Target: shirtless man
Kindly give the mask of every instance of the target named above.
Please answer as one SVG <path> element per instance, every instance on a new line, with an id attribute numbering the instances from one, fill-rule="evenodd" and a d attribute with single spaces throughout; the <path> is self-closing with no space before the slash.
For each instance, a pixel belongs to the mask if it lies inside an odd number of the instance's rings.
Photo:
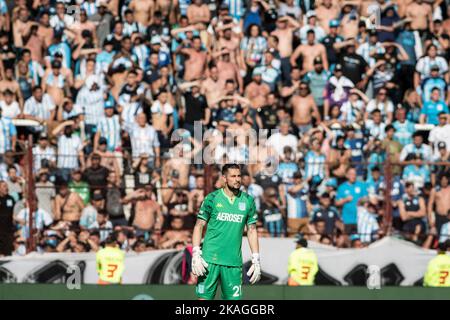
<path id="1" fill-rule="evenodd" d="M 211 18 L 211 14 L 209 10 L 209 8 L 207 4 L 203 3 L 203 0 L 195 0 L 188 6 L 187 11 L 187 16 L 190 24 L 193 24 L 202 23 L 206 25 L 210 23 Z"/>
<path id="2" fill-rule="evenodd" d="M 63 184 L 59 186 L 59 193 L 56 195 L 54 203 L 54 216 L 55 220 L 59 220 L 78 223 L 80 219 L 82 211 L 84 207 L 84 203 L 80 196 L 76 193 L 70 191 L 67 184 L 63 182 Z"/>
<path id="3" fill-rule="evenodd" d="M 23 42 L 26 49 L 29 49 L 31 54 L 32 60 L 42 63 L 43 59 L 44 50 L 45 44 L 42 38 L 38 34 L 38 29 L 39 29 L 38 25 L 34 25 L 30 27 L 30 32 L 29 36 L 25 37 Z"/>
<path id="4" fill-rule="evenodd" d="M 136 230 L 138 235 L 141 235 L 147 232 L 151 232 L 160 233 L 164 220 L 161 210 L 160 205 L 156 202 L 154 198 L 154 194 L 152 185 L 147 185 L 144 189 L 140 189 L 134 194 L 133 198 L 135 206 L 134 207 L 134 217 L 132 225 Z"/>
<path id="5" fill-rule="evenodd" d="M 46 74 L 43 79 L 42 84 L 42 88 L 45 93 L 49 94 L 52 99 L 57 106 L 61 105 L 65 97 L 65 91 L 67 88 L 66 78 L 61 72 L 62 63 L 58 61 L 53 61 L 51 65 L 52 69 L 51 73 Z"/>
<path id="6" fill-rule="evenodd" d="M 211 108 L 220 96 L 224 95 L 225 83 L 219 79 L 219 71 L 217 66 L 213 65 L 209 70 L 209 77 L 201 83 L 201 93 L 206 97 L 208 105 Z"/>
<path id="7" fill-rule="evenodd" d="M 164 232 L 164 234 L 160 240 L 158 245 L 159 249 L 175 249 L 177 244 L 181 242 L 181 243 L 185 244 L 183 246 L 189 242 L 191 238 L 191 234 L 188 230 L 184 229 L 184 222 L 183 217 L 179 216 L 175 216 L 171 215 L 170 229 Z"/>
<path id="8" fill-rule="evenodd" d="M 74 41 L 76 44 L 80 44 L 82 40 L 82 32 L 85 30 L 89 30 L 92 35 L 94 44 L 97 45 L 96 26 L 92 21 L 88 20 L 87 12 L 81 8 L 79 16 L 80 18 L 69 27 L 68 29 L 74 32 L 75 37 Z"/>
<path id="9" fill-rule="evenodd" d="M 176 22 L 176 13 L 178 6 L 178 0 L 156 0 L 156 11 L 160 11 L 165 19 L 168 20 L 171 25 L 174 25 Z"/>
<path id="10" fill-rule="evenodd" d="M 278 46 L 277 50 L 279 51 L 281 58 L 289 58 L 293 51 L 292 43 L 293 41 L 293 35 L 296 30 L 300 28 L 300 24 L 295 20 L 289 16 L 285 16 L 279 18 L 276 23 L 276 29 L 270 34 L 277 37 L 279 42 L 278 41 Z"/>
<path id="11" fill-rule="evenodd" d="M 152 21 L 153 13 L 155 10 L 155 4 L 153 0 L 132 0 L 129 6 L 129 8 L 133 11 L 134 15 L 134 18 L 136 22 L 146 27 L 150 25 Z"/>
<path id="12" fill-rule="evenodd" d="M 360 20 L 358 15 L 352 12 L 353 8 L 353 5 L 345 4 L 343 10 L 344 14 L 341 20 L 341 30 L 340 35 L 345 39 L 352 38 L 356 38 L 358 34 L 359 30 L 358 29 L 359 22 Z"/>
<path id="13" fill-rule="evenodd" d="M 223 33 L 223 37 L 220 37 L 217 43 L 216 50 L 221 50 L 224 48 L 228 49 L 228 50 L 230 54 L 230 61 L 235 64 L 238 64 L 241 60 L 237 58 L 240 56 L 240 42 L 238 38 L 233 36 L 231 25 L 227 25 L 227 26 Z"/>
<path id="14" fill-rule="evenodd" d="M 187 188 L 189 185 L 189 171 L 193 157 L 197 152 L 201 150 L 201 144 L 194 139 L 193 137 L 189 137 L 189 141 L 194 145 L 194 149 L 189 151 L 185 150 L 185 146 L 184 142 L 179 143 L 174 146 L 171 150 L 172 157 L 168 160 L 167 160 L 163 166 L 162 172 L 164 177 L 168 177 L 172 176 L 172 180 L 175 178 L 181 188 Z"/>
<path id="15" fill-rule="evenodd" d="M 300 134 L 308 132 L 312 127 L 312 118 L 314 117 L 316 120 L 316 124 L 321 122 L 320 114 L 316 105 L 313 97 L 309 92 L 309 88 L 308 84 L 304 82 L 300 82 L 299 89 L 299 94 L 295 94 L 291 99 L 290 103 L 293 110 L 293 122 L 298 128 Z"/>
<path id="16" fill-rule="evenodd" d="M 3 96 L 2 92 L 6 91 L 8 89 L 14 94 L 21 107 L 22 107 L 24 103 L 22 94 L 18 83 L 14 78 L 14 70 L 9 67 L 5 69 L 5 78 L 0 81 L 0 99 L 3 100 Z"/>
<path id="17" fill-rule="evenodd" d="M 30 20 L 29 15 L 29 10 L 25 7 L 19 9 L 18 14 L 18 19 L 14 21 L 13 26 L 13 32 L 14 46 L 20 48 L 24 47 L 23 38 L 25 37 L 29 34 L 31 26 L 37 24 L 36 22 Z"/>
<path id="18" fill-rule="evenodd" d="M 246 87 L 245 92 L 245 97 L 251 101 L 251 107 L 257 109 L 262 107 L 266 105 L 267 97 L 270 92 L 270 87 L 266 84 L 262 82 L 261 72 L 257 69 L 253 69 L 253 81 Z"/>
<path id="19" fill-rule="evenodd" d="M 219 52 L 214 54 L 216 55 L 221 54 L 221 59 L 217 63 L 217 67 L 219 71 L 219 81 L 224 83 L 228 80 L 232 80 L 236 83 L 238 83 L 240 92 L 241 94 L 243 91 L 243 79 L 239 71 L 238 66 L 230 61 L 230 53 L 228 49 L 224 49 Z"/>
<path id="20" fill-rule="evenodd" d="M 411 29 L 421 32 L 421 34 L 429 29 L 433 33 L 433 22 L 432 17 L 433 13 L 432 7 L 427 3 L 422 0 L 416 0 L 408 6 L 406 10 L 406 17 L 412 19 L 411 24 Z"/>
<path id="21" fill-rule="evenodd" d="M 449 179 L 448 175 L 442 175 L 439 182 L 439 187 L 432 189 L 430 197 L 428 204 L 428 209 L 429 219 L 431 227 L 436 227 L 436 231 L 439 232 L 442 225 L 449 221 L 447 217 L 450 210 L 450 192 Z M 433 218 L 433 212 L 435 213 Z"/>
<path id="22" fill-rule="evenodd" d="M 207 53 L 202 50 L 202 43 L 200 37 L 193 37 L 192 48 L 182 48 L 181 53 L 189 57 L 185 62 L 185 69 L 184 80 L 189 81 L 193 81 L 198 80 L 203 77 L 207 64 Z"/>
<path id="23" fill-rule="evenodd" d="M 153 104 L 151 108 L 152 116 L 152 125 L 156 131 L 160 131 L 167 139 L 169 135 L 173 128 L 173 119 L 172 115 L 174 110 L 172 106 L 168 103 L 168 94 L 165 90 L 161 90 L 156 100 Z M 144 117 L 146 116 L 142 113 L 137 116 L 138 123 L 140 121 L 139 117 Z"/>
<path id="24" fill-rule="evenodd" d="M 309 30 L 307 33 L 307 43 L 302 45 L 298 46 L 290 58 L 290 62 L 293 67 L 296 66 L 298 57 L 302 55 L 303 60 L 302 69 L 302 75 L 303 75 L 310 71 L 314 70 L 314 62 L 313 62 L 316 57 L 320 57 L 323 62 L 324 69 L 328 70 L 328 63 L 325 46 L 319 43 L 315 43 L 315 34 L 313 30 Z"/>
<path id="25" fill-rule="evenodd" d="M 46 12 L 41 15 L 39 22 L 38 33 L 37 31 L 39 38 L 40 36 L 43 41 L 46 49 L 47 48 L 52 44 L 52 42 L 54 32 L 52 27 L 50 25 L 50 19 L 49 14 Z"/>
<path id="26" fill-rule="evenodd" d="M 329 24 L 331 20 L 336 19 L 337 19 L 340 13 L 340 9 L 339 6 L 334 6 L 332 0 L 323 0 L 321 4 L 315 11 L 316 11 L 317 16 L 319 24 L 324 30 L 328 35 L 329 31 Z"/>
<path id="27" fill-rule="evenodd" d="M 189 192 L 188 199 L 188 212 L 192 214 L 196 214 L 198 211 L 204 199 L 205 194 L 204 189 L 205 183 L 205 179 L 203 175 L 199 175 L 195 177 L 195 189 L 194 189 Z"/>

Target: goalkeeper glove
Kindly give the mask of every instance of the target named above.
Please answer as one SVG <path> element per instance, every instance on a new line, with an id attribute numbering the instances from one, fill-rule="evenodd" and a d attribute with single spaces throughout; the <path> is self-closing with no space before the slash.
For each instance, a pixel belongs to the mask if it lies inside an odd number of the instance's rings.
<path id="1" fill-rule="evenodd" d="M 206 267 L 208 267 L 208 265 L 201 255 L 202 253 L 200 247 L 196 246 L 197 247 L 193 247 L 192 268 L 192 273 L 196 276 L 203 276 L 206 272 Z"/>
<path id="2" fill-rule="evenodd" d="M 259 253 L 253 253 L 252 256 L 252 265 L 246 275 L 250 277 L 250 283 L 253 284 L 254 284 L 259 281 L 261 277 L 261 273 L 260 260 Z"/>

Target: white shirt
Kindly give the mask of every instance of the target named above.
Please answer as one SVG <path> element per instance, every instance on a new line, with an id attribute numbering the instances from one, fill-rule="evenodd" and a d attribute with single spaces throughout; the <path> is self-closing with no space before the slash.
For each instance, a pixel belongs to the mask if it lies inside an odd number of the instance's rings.
<path id="1" fill-rule="evenodd" d="M 42 160 L 46 159 L 53 162 L 56 161 L 56 156 L 55 151 L 52 147 L 48 146 L 46 147 L 48 148 L 43 149 L 38 145 L 32 149 L 32 150 L 34 162 L 34 168 L 35 172 L 36 172 L 41 169 Z"/>
<path id="2" fill-rule="evenodd" d="M 12 119 L 16 118 L 20 113 L 21 111 L 19 105 L 17 101 L 14 101 L 9 105 L 6 104 L 6 101 L 2 100 L 1 102 L 0 100 L 0 108 L 2 111 L 2 116 Z"/>
<path id="3" fill-rule="evenodd" d="M 450 124 L 447 124 L 442 127 L 438 126 L 435 126 L 430 132 L 428 140 L 434 145 L 434 154 L 437 155 L 439 154 L 438 147 L 438 143 L 442 141 L 446 143 L 446 147 L 447 151 L 450 151 Z"/>
<path id="4" fill-rule="evenodd" d="M 295 154 L 297 150 L 298 138 L 291 134 L 284 135 L 280 133 L 276 133 L 272 135 L 271 135 L 267 142 L 267 146 L 271 147 L 277 152 L 280 157 L 284 154 L 283 151 L 284 147 L 289 146 L 291 147 L 294 153 Z"/>
<path id="5" fill-rule="evenodd" d="M 78 135 L 72 134 L 71 138 L 64 135 L 61 135 L 58 140 L 58 158 L 57 162 L 58 168 L 66 168 L 71 169 L 78 168 L 79 164 L 78 163 L 78 155 L 82 148 L 82 142 Z"/>
<path id="6" fill-rule="evenodd" d="M 104 108 L 105 101 L 103 95 L 104 94 L 102 89 L 100 89 L 93 91 L 84 86 L 77 95 L 76 104 L 80 106 L 84 110 L 85 120 L 86 124 L 97 125 L 99 121 L 105 117 Z"/>
<path id="7" fill-rule="evenodd" d="M 51 96 L 46 93 L 42 95 L 42 99 L 39 103 L 32 95 L 29 99 L 27 99 L 24 105 L 24 114 L 39 118 L 46 120 L 50 120 L 51 112 L 55 109 L 55 105 Z"/>
<path id="8" fill-rule="evenodd" d="M 394 107 L 393 103 L 389 100 L 385 102 L 378 102 L 378 104 L 377 104 L 375 99 L 371 99 L 367 105 L 366 112 L 370 115 L 371 112 L 378 109 L 383 117 L 386 117 L 388 113 L 392 113 L 394 111 Z"/>
<path id="9" fill-rule="evenodd" d="M 133 158 L 138 158 L 141 154 L 145 153 L 150 156 L 154 156 L 154 148 L 159 147 L 160 145 L 157 133 L 153 126 L 147 124 L 144 128 L 137 125 L 133 127 L 130 134 L 130 138 L 132 147 L 132 154 Z"/>
<path id="10" fill-rule="evenodd" d="M 160 101 L 156 100 L 152 105 L 151 110 L 152 113 L 160 113 L 168 115 L 172 114 L 174 110 L 172 106 L 168 103 L 166 102 L 163 106 Z"/>

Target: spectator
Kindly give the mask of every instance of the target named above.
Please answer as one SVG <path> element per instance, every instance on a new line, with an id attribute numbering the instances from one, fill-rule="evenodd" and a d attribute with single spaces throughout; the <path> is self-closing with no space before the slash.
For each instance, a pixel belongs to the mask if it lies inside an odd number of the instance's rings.
<path id="1" fill-rule="evenodd" d="M 364 205 L 358 206 L 357 211 L 357 227 L 358 233 L 360 240 L 363 244 L 367 244 L 371 242 L 377 238 L 377 233 L 381 230 L 377 220 L 378 219 L 377 210 L 376 206 L 369 202 L 364 202 Z"/>
<path id="2" fill-rule="evenodd" d="M 153 126 L 147 123 L 147 119 L 144 113 L 140 113 L 137 117 L 138 126 L 134 126 L 130 134 L 130 138 L 132 145 L 132 149 L 133 159 L 144 153 L 148 154 L 151 158 L 152 163 L 157 167 L 161 166 L 160 165 L 160 144 L 157 132 Z"/>
<path id="3" fill-rule="evenodd" d="M 423 143 L 423 139 L 422 135 L 418 132 L 413 133 L 413 143 L 404 146 L 400 155 L 400 161 L 405 161 L 405 160 L 409 154 L 420 154 L 421 158 L 426 161 L 431 161 L 432 159 L 432 150 L 430 146 L 426 144 Z"/>
<path id="4" fill-rule="evenodd" d="M 71 180 L 68 185 L 69 188 L 71 192 L 74 192 L 78 194 L 85 204 L 88 204 L 90 200 L 90 189 L 89 185 L 83 178 L 83 176 L 81 171 L 79 168 L 77 169 L 72 170 L 71 176 Z"/>
<path id="5" fill-rule="evenodd" d="M 407 181 L 413 183 L 416 189 L 420 189 L 426 184 L 424 183 L 430 182 L 431 177 L 431 173 L 428 167 L 422 164 L 423 159 L 420 154 L 410 154 L 405 160 L 410 162 L 404 169 L 402 177 L 403 181 Z"/>
<path id="6" fill-rule="evenodd" d="M 440 100 L 440 90 L 437 88 L 433 88 L 431 92 L 430 100 L 425 102 L 422 108 L 420 120 L 420 123 L 424 123 L 436 125 L 440 123 L 438 119 L 440 113 L 449 114 L 449 108 L 443 100 Z"/>
<path id="7" fill-rule="evenodd" d="M 426 211 L 424 199 L 417 195 L 415 187 L 413 183 L 407 182 L 405 185 L 405 190 L 406 192 L 402 198 L 399 202 L 400 215 L 403 222 L 403 230 L 406 234 L 406 237 L 412 241 L 418 241 L 418 235 L 425 233 L 425 224 L 423 219 L 426 215 Z"/>
<path id="8" fill-rule="evenodd" d="M 284 236 L 285 232 L 284 219 L 284 210 L 282 205 L 277 196 L 276 190 L 273 188 L 269 188 L 264 192 L 263 199 L 260 210 L 261 214 L 261 218 L 264 224 L 264 226 L 269 232 L 272 237 L 280 237 Z"/>
<path id="9" fill-rule="evenodd" d="M 287 231 L 289 237 L 299 232 L 302 232 L 306 226 L 308 222 L 309 218 L 308 212 L 311 207 L 308 197 L 308 193 L 309 189 L 306 181 L 302 179 L 302 176 L 300 172 L 296 172 L 293 177 L 293 186 L 287 189 L 285 202 L 284 203 L 283 194 L 279 195 L 281 196 L 282 203 L 288 204 L 283 206 L 287 208 Z"/>
<path id="10" fill-rule="evenodd" d="M 77 193 L 70 191 L 67 184 L 63 182 L 63 183 L 59 185 L 59 191 L 55 198 L 54 207 L 54 219 L 74 223 L 74 225 L 78 224 L 81 216 L 82 211 L 85 206 L 83 201 Z"/>
<path id="11" fill-rule="evenodd" d="M 342 207 L 342 218 L 344 225 L 344 230 L 346 234 L 356 233 L 357 229 L 357 209 L 358 201 L 363 197 L 367 196 L 367 190 L 365 185 L 362 181 L 357 181 L 357 172 L 355 168 L 352 167 L 347 170 L 346 179 L 347 177 L 347 181 L 342 184 L 338 187 L 336 199 L 336 204 L 338 207 Z"/>
<path id="12" fill-rule="evenodd" d="M 0 181 L 0 217 L 1 221 L 0 226 L 0 255 L 5 256 L 11 255 L 13 248 L 13 236 L 14 232 L 13 219 L 13 210 L 15 203 L 14 199 L 9 195 L 8 185 L 4 181 Z"/>
<path id="13" fill-rule="evenodd" d="M 48 163 L 48 166 L 54 168 L 56 165 L 56 157 L 55 150 L 49 145 L 48 136 L 44 131 L 39 136 L 38 145 L 33 148 L 34 166 L 34 170 L 37 172 L 42 168 L 44 164 Z"/>
<path id="14" fill-rule="evenodd" d="M 393 122 L 393 126 L 395 129 L 394 139 L 402 145 L 403 147 L 407 145 L 412 143 L 412 137 L 415 131 L 415 127 L 413 122 L 412 122 L 406 118 L 406 109 L 402 108 L 396 109 L 395 115 L 396 121 Z"/>
<path id="15" fill-rule="evenodd" d="M 88 183 L 91 190 L 100 188 L 106 185 L 106 181 L 108 174 L 110 170 L 100 164 L 101 158 L 98 153 L 94 153 L 91 157 L 91 162 L 90 166 L 85 169 L 83 173 L 83 179 Z"/>
<path id="16" fill-rule="evenodd" d="M 343 227 L 338 210 L 333 204 L 332 200 L 328 192 L 324 192 L 319 195 L 320 202 L 318 206 L 314 210 L 311 219 L 312 223 L 317 223 L 321 218 L 325 223 L 325 234 L 330 237 L 334 236 L 337 230 L 343 231 Z"/>
<path id="17" fill-rule="evenodd" d="M 102 194 L 102 190 L 95 190 L 91 198 L 90 204 L 83 208 L 81 216 L 79 226 L 88 229 L 96 228 L 95 227 L 91 227 L 97 220 L 98 213 L 104 210 L 105 204 L 105 200 Z M 103 224 L 105 217 L 99 218 Z M 102 241 L 105 239 L 101 240 Z"/>
<path id="18" fill-rule="evenodd" d="M 38 179 L 35 185 L 36 189 L 36 195 L 38 204 L 38 208 L 48 213 L 53 216 L 54 201 L 56 194 L 55 186 L 52 182 L 47 179 L 49 179 L 49 175 L 48 170 L 42 169 L 37 173 Z"/>

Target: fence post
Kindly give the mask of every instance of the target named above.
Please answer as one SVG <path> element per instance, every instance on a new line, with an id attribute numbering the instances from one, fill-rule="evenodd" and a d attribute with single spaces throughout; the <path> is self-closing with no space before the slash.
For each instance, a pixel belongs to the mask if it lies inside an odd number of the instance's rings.
<path id="1" fill-rule="evenodd" d="M 33 222 L 33 216 L 35 212 L 37 207 L 35 193 L 35 187 L 33 173 L 33 156 L 32 152 L 33 142 L 33 138 L 31 134 L 28 137 L 27 146 L 27 150 L 25 155 L 26 159 L 26 169 L 27 191 L 27 199 L 29 211 L 28 222 L 29 230 L 29 234 L 27 240 L 27 253 L 35 251 L 35 230 Z"/>
<path id="2" fill-rule="evenodd" d="M 392 176 L 392 166 L 390 154 L 388 151 L 386 154 L 386 160 L 384 166 L 385 189 L 384 196 L 384 204 L 385 208 L 384 217 L 384 231 L 386 235 L 390 235 L 392 230 L 392 211 L 391 194 L 393 182 L 392 181 L 393 177 Z"/>

